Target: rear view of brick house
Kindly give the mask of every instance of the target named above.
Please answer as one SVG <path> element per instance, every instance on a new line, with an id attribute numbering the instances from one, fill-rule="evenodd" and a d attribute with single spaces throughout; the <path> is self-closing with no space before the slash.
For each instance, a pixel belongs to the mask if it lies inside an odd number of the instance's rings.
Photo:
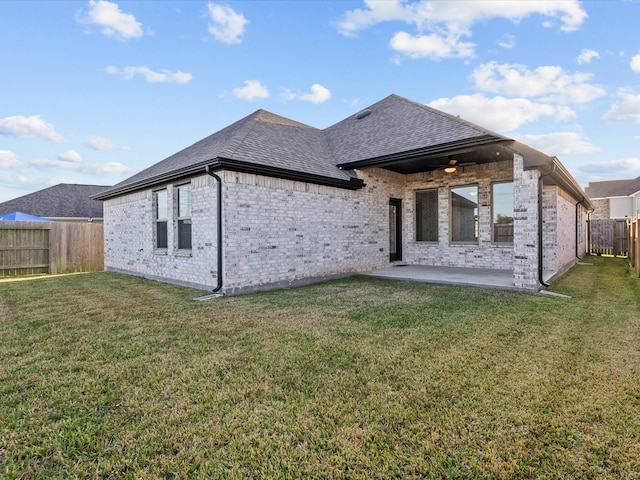
<path id="1" fill-rule="evenodd" d="M 105 269 L 231 294 L 302 284 L 388 266 L 398 262 L 417 265 L 511 269 L 515 288 L 535 292 L 573 265 L 587 250 L 587 213 L 592 207 L 589 199 L 556 157 L 550 157 L 523 144 L 466 121 L 394 94 L 324 130 L 260 110 L 217 132 L 93 197 L 104 202 Z"/>

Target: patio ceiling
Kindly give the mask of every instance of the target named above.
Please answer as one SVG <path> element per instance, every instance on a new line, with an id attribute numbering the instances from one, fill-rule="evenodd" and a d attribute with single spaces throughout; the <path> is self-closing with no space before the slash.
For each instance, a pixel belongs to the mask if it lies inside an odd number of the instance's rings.
<path id="1" fill-rule="evenodd" d="M 458 168 L 468 164 L 475 165 L 512 160 L 514 151 L 508 147 L 513 144 L 513 140 L 497 140 L 493 137 L 475 138 L 468 141 L 459 141 L 420 149 L 397 153 L 390 155 L 344 163 L 339 165 L 342 169 L 358 169 L 378 167 L 403 174 L 410 174 L 431 171 L 441 169 L 448 165 L 451 160 L 456 160 Z"/>
<path id="2" fill-rule="evenodd" d="M 431 171 L 441 169 L 447 166 L 451 160 L 455 160 L 458 167 L 463 169 L 467 164 L 474 165 L 491 163 L 509 160 L 513 159 L 513 151 L 500 144 L 494 144 L 485 146 L 456 149 L 435 154 L 430 154 L 399 160 L 391 160 L 376 166 L 399 173 L 404 174 L 410 174 Z"/>

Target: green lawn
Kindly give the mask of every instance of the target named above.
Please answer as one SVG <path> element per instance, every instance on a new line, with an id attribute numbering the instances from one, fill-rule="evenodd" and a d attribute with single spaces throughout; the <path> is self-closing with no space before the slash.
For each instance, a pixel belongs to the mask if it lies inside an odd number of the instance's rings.
<path id="1" fill-rule="evenodd" d="M 640 478 L 640 280 L 631 276 L 625 260 L 588 257 L 552 286 L 571 298 L 493 290 L 400 282 L 357 277 L 301 288 L 193 303 L 201 292 L 110 273 L 85 274 L 0 283 L 0 478 L 505 478 Z"/>

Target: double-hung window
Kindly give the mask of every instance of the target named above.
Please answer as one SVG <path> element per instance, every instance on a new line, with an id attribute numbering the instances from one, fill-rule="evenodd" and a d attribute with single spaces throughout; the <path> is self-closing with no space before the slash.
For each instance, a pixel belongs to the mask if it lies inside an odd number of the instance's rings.
<path id="1" fill-rule="evenodd" d="M 166 249 L 168 245 L 167 227 L 168 207 L 168 201 L 167 190 L 161 190 L 154 192 L 154 206 L 155 213 L 154 217 L 155 227 L 155 249 Z"/>
<path id="2" fill-rule="evenodd" d="M 434 242 L 438 242 L 438 190 L 435 189 L 431 190 L 416 191 L 416 241 Z"/>
<path id="3" fill-rule="evenodd" d="M 192 234 L 191 229 L 192 221 L 191 217 L 192 213 L 191 189 L 191 185 L 181 185 L 176 188 L 177 196 L 177 231 L 178 249 L 192 249 Z"/>
<path id="4" fill-rule="evenodd" d="M 513 200 L 514 192 L 514 186 L 513 182 L 493 184 L 492 200 L 493 220 L 493 242 L 500 243 L 513 243 L 514 221 L 514 204 Z"/>
<path id="5" fill-rule="evenodd" d="M 451 189 L 451 215 L 450 219 L 451 237 L 451 241 L 455 243 L 469 243 L 478 241 L 478 189 L 477 185 L 472 185 L 468 186 L 456 187 Z"/>

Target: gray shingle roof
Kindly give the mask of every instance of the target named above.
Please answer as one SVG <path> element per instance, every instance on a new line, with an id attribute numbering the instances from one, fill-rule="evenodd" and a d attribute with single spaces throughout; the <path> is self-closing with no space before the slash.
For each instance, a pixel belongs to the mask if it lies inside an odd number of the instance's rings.
<path id="1" fill-rule="evenodd" d="M 604 198 L 622 196 L 629 196 L 639 191 L 640 191 L 640 177 L 634 178 L 636 179 L 590 182 L 589 184 L 585 189 L 586 194 L 591 198 Z"/>
<path id="2" fill-rule="evenodd" d="M 0 203 L 0 215 L 16 211 L 46 218 L 103 218 L 103 206 L 102 202 L 91 199 L 92 196 L 100 193 L 110 188 L 109 186 L 97 185 L 63 184 L 60 184 Z"/>
<path id="3" fill-rule="evenodd" d="M 355 115 L 350 117 L 326 129 L 327 139 L 338 163 L 348 163 L 407 152 L 474 139 L 484 139 L 488 136 L 496 140 L 507 140 L 507 138 L 454 116 L 396 95 L 391 95 Z M 365 112 L 369 113 L 362 118 L 358 118 Z"/>
<path id="4" fill-rule="evenodd" d="M 396 95 L 391 95 L 367 109 L 368 116 L 352 116 L 324 130 L 319 129 L 261 110 L 256 112 L 221 130 L 125 180 L 97 197 L 102 199 L 195 174 L 208 166 L 280 176 L 342 186 L 346 188 L 360 188 L 363 184 L 347 170 L 342 170 L 339 166 L 346 163 L 442 146 L 462 145 L 466 146 L 508 140 L 507 138 L 466 121 Z"/>
<path id="5" fill-rule="evenodd" d="M 114 186 L 114 190 L 120 189 L 156 178 L 161 179 L 170 174 L 199 166 L 209 164 L 218 158 L 324 176 L 347 181 L 350 177 L 338 168 L 333 161 L 321 130 L 259 109 L 252 114 L 229 126 L 205 138 Z"/>

